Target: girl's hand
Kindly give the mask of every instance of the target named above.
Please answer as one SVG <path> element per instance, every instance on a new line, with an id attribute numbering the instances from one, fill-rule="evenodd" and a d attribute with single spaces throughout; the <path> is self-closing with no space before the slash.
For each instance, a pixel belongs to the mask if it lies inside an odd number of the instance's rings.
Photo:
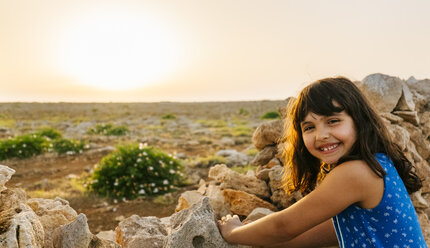
<path id="1" fill-rule="evenodd" d="M 220 221 L 219 219 L 217 223 L 223 237 L 227 242 L 231 242 L 231 235 L 234 229 L 235 229 L 244 225 L 243 224 L 237 215 L 231 216 L 232 215 L 229 215 L 222 217 Z"/>

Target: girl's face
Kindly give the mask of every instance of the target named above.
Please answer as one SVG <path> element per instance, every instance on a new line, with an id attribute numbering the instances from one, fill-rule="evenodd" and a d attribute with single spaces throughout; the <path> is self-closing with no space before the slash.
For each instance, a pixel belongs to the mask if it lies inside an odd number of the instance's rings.
<path id="1" fill-rule="evenodd" d="M 311 154 L 322 162 L 329 164 L 335 164 L 338 160 L 349 152 L 355 143 L 357 138 L 356 131 L 353 120 L 344 110 L 343 112 L 335 113 L 330 116 L 324 116 L 318 115 L 310 111 L 305 118 L 300 124 L 301 127 L 303 140 L 306 147 Z"/>

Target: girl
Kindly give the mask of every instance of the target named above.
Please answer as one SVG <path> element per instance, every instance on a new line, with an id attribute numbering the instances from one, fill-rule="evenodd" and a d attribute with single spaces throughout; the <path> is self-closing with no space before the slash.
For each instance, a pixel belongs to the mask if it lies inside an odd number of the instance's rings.
<path id="1" fill-rule="evenodd" d="M 408 194 L 416 191 L 421 188 L 421 182 L 415 173 L 415 169 L 398 147 L 392 142 L 382 121 L 355 85 L 348 79 L 340 77 L 322 79 L 304 88 L 290 110 L 289 117 L 291 121 L 287 126 L 287 134 L 285 139 L 288 143 L 284 152 L 286 165 L 291 172 L 288 178 L 284 178 L 287 192 L 299 191 L 310 193 L 288 208 L 265 217 L 244 226 L 236 215 L 223 217 L 218 223 L 221 233 L 227 242 L 248 245 L 278 247 L 318 247 L 336 245 L 342 247 L 427 247 L 421 229 L 418 218 Z M 321 179 L 322 172 L 328 173 Z"/>

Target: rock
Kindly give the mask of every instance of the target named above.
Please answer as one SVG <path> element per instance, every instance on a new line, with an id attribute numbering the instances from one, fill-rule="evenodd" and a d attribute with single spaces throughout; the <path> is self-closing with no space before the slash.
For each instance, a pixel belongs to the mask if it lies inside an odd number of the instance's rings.
<path id="1" fill-rule="evenodd" d="M 273 159 L 263 166 L 259 166 L 256 171 L 256 177 L 261 180 L 265 181 L 269 181 L 269 173 L 276 167 L 282 167 L 278 159 L 277 158 L 273 158 Z"/>
<path id="2" fill-rule="evenodd" d="M 239 152 L 235 150 L 220 150 L 214 155 L 224 157 L 227 159 L 227 164 L 233 166 L 243 165 L 247 165 L 249 162 L 249 158 L 246 154 Z"/>
<path id="3" fill-rule="evenodd" d="M 279 143 L 280 140 L 282 136 L 283 127 L 284 123 L 282 119 L 278 119 L 280 120 L 275 120 L 267 122 L 262 123 L 261 125 L 257 127 L 253 134 L 252 141 L 255 147 L 259 150 L 261 150 L 265 147 L 269 145 L 273 145 Z"/>
<path id="4" fill-rule="evenodd" d="M 423 186 L 421 190 L 422 193 L 430 193 L 430 183 L 429 185 L 428 180 L 430 177 L 430 166 L 427 161 L 423 160 L 419 162 L 414 163 L 417 170 L 417 175 L 422 179 L 424 179 L 423 184 Z"/>
<path id="5" fill-rule="evenodd" d="M 229 244 L 225 242 L 220 233 L 214 218 L 214 212 L 209 202 L 209 198 L 205 197 L 199 202 L 188 209 L 183 210 L 171 216 L 170 221 L 171 232 L 168 237 L 165 247 L 168 248 L 188 248 L 192 247 L 209 248 L 231 248 L 239 246 Z"/>
<path id="6" fill-rule="evenodd" d="M 12 208 L 0 212 L 0 247 L 15 248 L 23 247 L 27 247 L 42 248 L 44 243 L 44 232 L 43 227 L 38 218 L 31 208 L 24 203 L 20 203 L 19 206 L 20 207 Z"/>
<path id="7" fill-rule="evenodd" d="M 359 86 L 366 97 L 373 105 L 379 112 L 391 112 L 397 105 L 401 96 L 403 91 L 403 82 L 400 78 L 396 77 L 392 77 L 384 74 L 377 73 L 366 76 L 362 81 L 362 84 Z"/>
<path id="8" fill-rule="evenodd" d="M 420 94 L 424 96 L 425 98 L 429 99 L 430 97 L 430 79 L 423 79 L 425 80 L 420 80 L 417 82 L 413 84 L 409 84 L 410 88 L 415 90 Z"/>
<path id="9" fill-rule="evenodd" d="M 52 233 L 56 228 L 69 223 L 75 219 L 77 215 L 76 211 L 70 207 L 67 201 L 57 197 L 55 200 L 49 199 L 33 198 L 28 200 L 27 203 L 29 205 L 39 218 L 45 232 L 44 243 L 44 248 L 53 248 L 53 242 Z"/>
<path id="10" fill-rule="evenodd" d="M 393 109 L 396 111 L 415 111 L 415 104 L 413 99 L 413 95 L 410 90 L 407 84 L 403 83 L 402 86 L 402 94 L 395 108 Z"/>
<path id="11" fill-rule="evenodd" d="M 184 209 L 186 209 L 190 207 L 192 205 L 200 201 L 203 197 L 204 196 L 200 193 L 196 191 L 187 191 L 183 193 L 182 193 L 178 200 L 177 207 L 176 205 L 175 212 L 178 212 Z"/>
<path id="12" fill-rule="evenodd" d="M 391 113 L 385 112 L 383 113 L 378 114 L 383 118 L 389 121 L 390 121 L 391 124 L 397 124 L 403 121 L 404 120 L 400 117 Z"/>
<path id="13" fill-rule="evenodd" d="M 399 146 L 402 151 L 405 151 L 409 142 L 410 142 L 410 135 L 408 131 L 404 128 L 398 125 L 390 125 L 386 127 L 388 127 L 388 130 L 392 138 L 393 142 Z"/>
<path id="14" fill-rule="evenodd" d="M 233 213 L 230 211 L 230 207 L 229 205 L 226 201 L 222 192 L 221 188 L 218 186 L 210 184 L 207 188 L 205 194 L 205 196 L 209 197 L 211 206 L 212 206 L 215 212 L 216 217 L 218 218 Z"/>
<path id="15" fill-rule="evenodd" d="M 1 192 L 0 195 L 0 213 L 9 209 L 12 209 L 19 208 L 21 204 L 25 204 L 27 200 L 27 197 L 25 192 L 21 189 L 17 188 L 12 188 L 14 189 L 7 189 Z"/>
<path id="16" fill-rule="evenodd" d="M 163 248 L 166 239 L 168 234 L 166 225 L 159 219 L 153 216 L 149 217 L 140 217 L 136 215 L 132 215 L 132 216 L 120 222 L 116 229 L 116 240 L 118 244 L 125 248 L 139 248 L 143 247 L 148 248 Z"/>
<path id="17" fill-rule="evenodd" d="M 88 248 L 90 244 L 93 237 L 90 231 L 87 223 L 87 219 L 85 215 L 81 213 L 77 216 L 75 220 L 65 225 L 63 225 L 55 229 L 52 235 L 53 239 L 53 247 L 58 248 Z"/>
<path id="18" fill-rule="evenodd" d="M 427 160 L 430 156 L 430 142 L 424 138 L 424 134 L 423 134 L 422 130 L 417 127 L 414 126 L 407 123 L 402 124 L 407 130 L 409 132 L 411 141 L 414 143 L 417 151 L 423 159 Z"/>
<path id="19" fill-rule="evenodd" d="M 220 183 L 220 188 L 224 189 L 228 188 L 233 189 L 245 191 L 245 192 L 256 195 L 262 198 L 267 198 L 270 196 L 269 191 L 267 184 L 263 181 L 251 176 L 247 176 L 231 170 L 222 164 L 218 164 L 210 169 L 208 174 L 209 179 L 215 180 L 216 182 Z"/>
<path id="20" fill-rule="evenodd" d="M 283 187 L 282 176 L 284 172 L 284 171 L 283 167 L 279 166 L 277 166 L 272 168 L 272 169 L 269 173 L 269 186 L 271 190 L 272 193 L 270 198 L 272 202 L 277 208 L 282 209 L 287 208 L 293 204 L 298 200 L 301 198 L 301 194 L 298 192 L 294 194 L 288 195 L 285 191 Z"/>
<path id="21" fill-rule="evenodd" d="M 424 139 L 430 140 L 429 138 L 430 136 L 430 112 L 426 112 L 421 115 L 421 120 L 422 130 L 424 135 Z"/>
<path id="22" fill-rule="evenodd" d="M 261 165 L 262 166 L 266 164 L 272 159 L 273 159 L 277 152 L 277 147 L 275 146 L 266 146 L 258 153 L 256 157 L 252 160 L 251 165 L 257 166 Z"/>
<path id="23" fill-rule="evenodd" d="M 0 165 L 0 192 L 1 192 L 7 188 L 3 185 L 5 185 L 7 181 L 9 181 L 12 176 L 15 172 L 16 171 L 6 166 L 2 165 Z"/>
<path id="24" fill-rule="evenodd" d="M 104 240 L 108 240 L 114 242 L 116 242 L 116 235 L 115 231 L 111 230 L 107 231 L 101 231 L 95 235 L 97 236 L 97 237 Z"/>
<path id="25" fill-rule="evenodd" d="M 271 210 L 266 208 L 255 208 L 246 218 L 243 222 L 244 224 L 248 224 L 254 221 L 271 214 L 275 212 Z"/>
<path id="26" fill-rule="evenodd" d="M 392 113 L 400 117 L 406 121 L 411 123 L 415 125 L 416 126 L 418 126 L 420 121 L 419 120 L 418 116 L 416 111 L 395 111 Z"/>
<path id="27" fill-rule="evenodd" d="M 253 209 L 260 207 L 269 209 L 273 211 L 277 211 L 278 210 L 275 206 L 268 202 L 261 199 L 256 196 L 243 191 L 236 190 L 230 189 L 224 189 L 223 194 L 226 200 L 230 205 L 230 209 L 233 213 L 238 215 L 247 216 L 251 213 Z"/>

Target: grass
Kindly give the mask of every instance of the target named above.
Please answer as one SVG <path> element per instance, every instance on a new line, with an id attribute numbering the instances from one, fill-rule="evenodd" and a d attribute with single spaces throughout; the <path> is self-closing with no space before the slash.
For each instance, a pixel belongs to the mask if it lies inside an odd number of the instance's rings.
<path id="1" fill-rule="evenodd" d="M 236 166 L 231 168 L 232 170 L 242 174 L 246 174 L 249 171 L 255 171 L 257 168 L 257 166 L 253 166 L 249 164 L 245 166 Z"/>

